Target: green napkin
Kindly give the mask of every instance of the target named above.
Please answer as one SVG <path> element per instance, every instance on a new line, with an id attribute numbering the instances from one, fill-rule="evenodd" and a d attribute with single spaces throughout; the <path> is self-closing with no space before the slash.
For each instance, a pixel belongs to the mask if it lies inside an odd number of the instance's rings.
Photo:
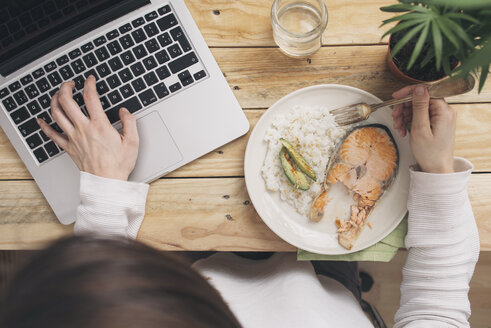
<path id="1" fill-rule="evenodd" d="M 405 247 L 404 240 L 407 233 L 407 212 L 406 215 L 399 225 L 388 235 L 379 242 L 372 246 L 360 251 L 343 255 L 325 255 L 312 253 L 304 250 L 298 249 L 297 256 L 297 260 L 304 261 L 316 260 L 339 261 L 372 261 L 387 262 L 391 261 L 396 254 L 399 248 Z"/>

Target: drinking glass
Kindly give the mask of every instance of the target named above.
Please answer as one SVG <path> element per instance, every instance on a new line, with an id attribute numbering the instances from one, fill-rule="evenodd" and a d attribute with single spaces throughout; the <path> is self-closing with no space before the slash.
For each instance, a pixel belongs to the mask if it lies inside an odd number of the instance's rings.
<path id="1" fill-rule="evenodd" d="M 328 17 L 328 12 L 323 0 L 275 0 L 272 6 L 271 13 L 271 20 L 274 39 L 276 43 L 285 54 L 294 57 L 304 57 L 314 53 L 320 48 L 322 35 L 327 25 Z"/>

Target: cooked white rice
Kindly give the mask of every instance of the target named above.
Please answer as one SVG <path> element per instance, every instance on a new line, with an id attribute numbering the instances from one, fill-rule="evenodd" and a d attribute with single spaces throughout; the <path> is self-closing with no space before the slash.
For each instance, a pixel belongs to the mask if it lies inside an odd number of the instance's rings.
<path id="1" fill-rule="evenodd" d="M 276 117 L 267 131 L 264 139 L 268 144 L 268 151 L 262 169 L 262 175 L 268 190 L 280 192 L 281 199 L 286 201 L 290 204 L 302 215 L 308 215 L 311 204 L 315 196 L 320 193 L 327 163 L 334 150 L 336 143 L 344 136 L 346 129 L 338 126 L 335 122 L 333 117 L 325 107 L 315 107 L 297 106 L 287 113 Z M 296 189 L 288 180 L 282 169 L 279 157 L 279 153 L 282 147 L 280 137 L 288 140 L 303 156 L 315 171 L 317 178 L 317 182 L 312 182 L 309 190 L 305 191 Z"/>

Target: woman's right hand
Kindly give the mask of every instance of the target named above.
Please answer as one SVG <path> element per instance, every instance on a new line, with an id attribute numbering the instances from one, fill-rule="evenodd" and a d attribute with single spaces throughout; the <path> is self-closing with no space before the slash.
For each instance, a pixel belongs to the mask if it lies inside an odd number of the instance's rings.
<path id="1" fill-rule="evenodd" d="M 394 127 L 403 138 L 407 133 L 406 127 L 409 122 L 411 124 L 410 137 L 410 143 L 412 152 L 416 160 L 422 171 L 430 173 L 449 173 L 454 172 L 453 163 L 453 156 L 455 139 L 456 123 L 456 111 L 446 103 L 445 99 L 430 99 L 427 89 L 421 85 L 415 85 L 406 87 L 394 93 L 393 97 L 397 99 L 407 97 L 410 93 L 413 96 L 412 103 L 396 105 L 392 113 L 394 121 Z"/>

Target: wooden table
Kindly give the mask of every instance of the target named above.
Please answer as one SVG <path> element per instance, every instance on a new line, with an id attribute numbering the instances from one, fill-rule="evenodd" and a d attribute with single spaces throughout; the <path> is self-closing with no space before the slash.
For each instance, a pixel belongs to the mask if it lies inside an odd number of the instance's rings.
<path id="1" fill-rule="evenodd" d="M 318 84 L 335 83 L 361 88 L 383 99 L 389 99 L 392 92 L 403 86 L 388 73 L 385 61 L 387 42 L 380 39 L 384 29 L 379 29 L 380 22 L 392 15 L 380 12 L 379 7 L 393 3 L 393 0 L 328 0 L 329 22 L 323 37 L 323 47 L 309 59 L 294 59 L 284 56 L 274 44 L 269 17 L 272 0 L 186 0 L 186 3 L 251 124 L 251 129 L 267 108 L 281 97 L 297 89 Z M 146 215 L 137 239 L 164 250 L 208 250 L 295 251 L 294 247 L 284 242 L 265 226 L 255 211 L 249 199 L 244 181 L 243 161 L 248 135 L 241 138 L 210 153 L 165 177 L 151 184 L 146 209 Z M 48 241 L 72 233 L 73 227 L 60 225 L 40 191 L 4 134 L 0 130 L 0 249 L 28 249 L 41 247 Z M 476 168 L 469 182 L 469 193 L 480 234 L 482 250 L 491 250 L 491 114 L 491 78 L 480 95 L 475 92 L 447 99 L 458 111 L 457 137 L 455 154 L 470 159 Z"/>

